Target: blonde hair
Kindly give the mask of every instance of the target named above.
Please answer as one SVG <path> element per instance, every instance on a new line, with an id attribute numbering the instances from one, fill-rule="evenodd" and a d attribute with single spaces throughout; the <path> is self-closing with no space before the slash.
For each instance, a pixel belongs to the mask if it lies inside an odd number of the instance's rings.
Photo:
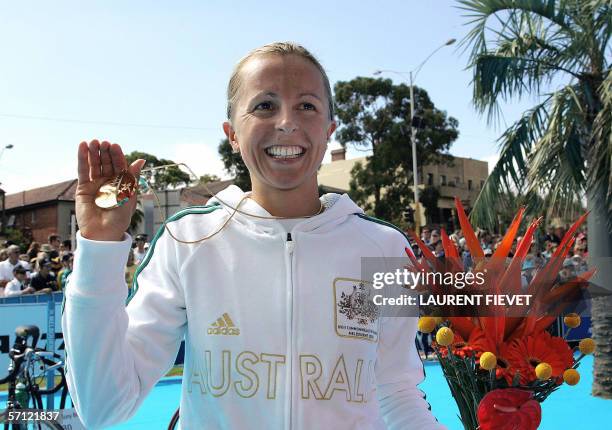
<path id="1" fill-rule="evenodd" d="M 253 50 L 239 61 L 234 68 L 227 89 L 227 117 L 230 121 L 233 112 L 233 108 L 238 98 L 238 93 L 242 82 L 240 74 L 241 69 L 248 61 L 256 56 L 270 54 L 285 56 L 286 55 L 296 55 L 309 61 L 318 69 L 322 76 L 328 101 L 329 116 L 332 121 L 334 117 L 334 109 L 331 88 L 328 76 L 320 63 L 307 49 L 300 45 L 292 42 L 274 42 L 276 43 L 267 44 Z"/>

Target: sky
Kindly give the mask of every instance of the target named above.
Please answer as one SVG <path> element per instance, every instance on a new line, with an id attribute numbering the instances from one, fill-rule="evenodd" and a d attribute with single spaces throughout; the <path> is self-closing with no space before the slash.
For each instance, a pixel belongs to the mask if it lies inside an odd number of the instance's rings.
<path id="1" fill-rule="evenodd" d="M 75 178 L 77 143 L 95 138 L 120 143 L 125 153 L 137 150 L 188 164 L 199 176 L 207 173 L 227 177 L 216 150 L 224 135 L 220 124 L 225 120 L 227 81 L 236 62 L 253 48 L 275 41 L 297 41 L 315 54 L 326 70 L 332 83 L 370 75 L 379 68 L 406 72 L 417 67 L 431 52 L 451 38 L 462 39 L 468 31 L 467 19 L 454 1 L 387 1 L 369 2 L 312 0 L 308 2 L 276 1 L 90 1 L 19 2 L 0 0 L 0 39 L 2 43 L 0 74 L 0 148 L 13 144 L 0 157 L 0 185 L 8 194 Z M 496 138 L 530 105 L 529 101 L 504 105 L 502 122 L 492 126 L 472 108 L 471 70 L 466 70 L 467 56 L 456 44 L 442 48 L 422 67 L 415 84 L 427 90 L 436 107 L 459 120 L 459 136 L 450 149 L 450 154 L 489 161 L 490 169 L 497 156 Z M 349 150 L 347 158 L 363 156 L 363 152 Z M 403 80 L 400 75 L 388 74 L 397 84 Z M 339 147 L 333 141 L 330 150 Z"/>

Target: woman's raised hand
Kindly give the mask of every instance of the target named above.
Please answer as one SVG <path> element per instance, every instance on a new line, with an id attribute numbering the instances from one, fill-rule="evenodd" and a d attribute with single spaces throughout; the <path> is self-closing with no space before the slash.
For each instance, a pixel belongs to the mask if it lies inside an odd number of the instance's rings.
<path id="1" fill-rule="evenodd" d="M 130 221 L 136 207 L 137 200 L 136 195 L 132 196 L 129 201 L 119 207 L 112 209 L 102 209 L 95 204 L 95 200 L 98 189 L 105 182 L 113 178 L 126 169 L 138 179 L 140 171 L 146 161 L 141 159 L 134 161 L 128 168 L 126 159 L 121 148 L 118 144 L 111 144 L 106 141 L 93 140 L 89 142 L 81 142 L 78 148 L 78 183 L 75 196 L 76 202 L 76 218 L 82 236 L 87 239 L 103 241 L 123 241 L 124 233 L 130 225 Z"/>

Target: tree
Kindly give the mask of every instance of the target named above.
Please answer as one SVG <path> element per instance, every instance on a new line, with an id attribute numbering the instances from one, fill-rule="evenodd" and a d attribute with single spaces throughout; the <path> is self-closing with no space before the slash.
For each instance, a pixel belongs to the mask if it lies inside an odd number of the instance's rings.
<path id="1" fill-rule="evenodd" d="M 400 224 L 402 213 L 413 199 L 412 180 L 412 147 L 410 137 L 410 87 L 404 84 L 395 85 L 388 79 L 358 77 L 348 82 L 338 82 L 335 86 L 335 98 L 338 123 L 336 138 L 342 146 L 351 145 L 362 150 L 371 150 L 372 155 L 367 157 L 367 166 L 356 164 L 351 173 L 351 197 L 367 211 L 377 216 Z M 420 165 L 436 162 L 441 163 L 449 163 L 448 149 L 458 135 L 456 119 L 447 116 L 446 112 L 437 109 L 424 89 L 415 87 L 415 124 L 417 128 L 417 152 Z"/>
<path id="2" fill-rule="evenodd" d="M 143 173 L 143 175 L 147 180 L 152 188 L 156 191 L 166 190 L 165 189 L 182 185 L 188 186 L 191 181 L 190 175 L 182 170 L 177 166 L 172 166 L 167 168 Z M 147 160 L 142 170 L 154 167 L 158 167 L 175 163 L 174 161 L 166 159 L 159 159 L 155 156 L 144 152 L 134 151 L 125 156 L 129 164 L 138 159 L 142 159 Z"/>
<path id="3" fill-rule="evenodd" d="M 487 112 L 489 121 L 495 120 L 500 108 L 500 102 L 525 96 L 538 97 L 538 103 L 500 136 L 500 158 L 481 191 L 471 215 L 475 222 L 491 224 L 498 198 L 504 192 L 515 192 L 533 214 L 539 214 L 547 207 L 568 207 L 585 198 L 590 212 L 588 220 L 588 244 L 591 263 L 598 258 L 612 256 L 612 76 L 609 53 L 612 30 L 612 7 L 609 0 L 460 0 L 460 5 L 468 13 L 471 30 L 461 43 L 470 50 L 469 66 L 474 70 L 473 99 L 476 109 L 482 113 Z M 609 295 L 593 300 L 592 319 L 593 336 L 597 345 L 595 356 L 593 394 L 597 396 L 612 397 L 612 348 L 607 336 L 612 330 L 612 318 L 609 314 L 612 301 Z M 612 285 L 612 275 L 609 264 L 600 264 L 594 281 L 605 286 Z"/>
<path id="4" fill-rule="evenodd" d="M 250 175 L 240 153 L 234 153 L 229 140 L 226 138 L 219 143 L 218 152 L 222 159 L 226 171 L 234 177 L 234 184 L 244 191 L 248 191 L 252 188 Z"/>
<path id="5" fill-rule="evenodd" d="M 181 170 L 176 165 L 168 168 L 142 173 L 155 192 L 164 190 L 170 187 L 176 187 L 180 185 L 188 185 L 191 181 L 189 174 Z M 162 166 L 176 163 L 174 161 L 165 159 L 159 159 L 153 155 L 138 151 L 134 151 L 126 155 L 126 159 L 129 164 L 138 159 L 144 159 L 146 162 L 143 169 Z M 144 214 L 139 203 L 131 219 L 130 223 L 129 232 L 134 232 L 144 218 Z"/>
<path id="6" fill-rule="evenodd" d="M 206 174 L 202 176 L 200 176 L 199 181 L 201 183 L 205 183 L 216 182 L 222 180 L 217 175 L 211 174 Z"/>

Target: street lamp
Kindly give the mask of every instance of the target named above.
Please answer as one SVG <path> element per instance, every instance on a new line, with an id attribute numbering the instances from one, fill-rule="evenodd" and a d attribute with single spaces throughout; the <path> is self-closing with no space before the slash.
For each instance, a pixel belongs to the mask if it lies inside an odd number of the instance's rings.
<path id="1" fill-rule="evenodd" d="M 415 68 L 409 71 L 410 91 L 410 112 L 411 134 L 412 151 L 413 171 L 414 192 L 415 210 L 414 214 L 415 220 L 415 226 L 416 234 L 420 236 L 420 215 L 418 189 L 417 159 L 416 150 L 416 128 L 414 125 L 414 82 L 421 69 L 430 58 L 441 49 L 455 43 L 456 39 L 452 38 L 434 50 Z M 405 78 L 406 73 L 393 70 L 376 70 L 373 75 L 379 75 L 383 73 L 395 73 Z"/>
<path id="2" fill-rule="evenodd" d="M 0 151 L 0 160 L 3 154 L 6 149 L 12 149 L 14 146 L 11 144 L 7 144 L 7 145 L 3 147 Z"/>
<path id="3" fill-rule="evenodd" d="M 4 190 L 0 189 L 0 199 L 1 203 L 0 220 L 1 225 L 0 228 L 0 233 L 3 233 L 5 229 L 5 222 L 6 224 L 5 215 L 5 194 Z M 10 144 L 6 144 L 0 151 L 0 160 L 6 148 L 7 149 L 12 149 L 14 145 Z"/>

